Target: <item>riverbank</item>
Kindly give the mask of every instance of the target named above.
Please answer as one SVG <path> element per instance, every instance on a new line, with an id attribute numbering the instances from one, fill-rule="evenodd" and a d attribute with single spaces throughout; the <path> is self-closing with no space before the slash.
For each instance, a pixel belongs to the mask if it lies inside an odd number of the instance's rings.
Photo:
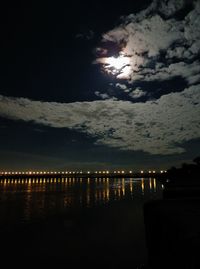
<path id="1" fill-rule="evenodd" d="M 150 268 L 157 269 L 180 269 L 200 269 L 200 263 L 199 253 L 200 245 L 200 184 L 199 177 L 197 176 L 189 178 L 185 176 L 181 177 L 182 173 L 182 169 L 179 176 L 175 177 L 175 172 L 172 177 L 168 174 L 158 177 L 158 180 L 164 185 L 163 196 L 163 200 L 151 201 L 147 202 L 144 206 L 144 216 L 147 246 L 148 250 L 148 263 Z"/>

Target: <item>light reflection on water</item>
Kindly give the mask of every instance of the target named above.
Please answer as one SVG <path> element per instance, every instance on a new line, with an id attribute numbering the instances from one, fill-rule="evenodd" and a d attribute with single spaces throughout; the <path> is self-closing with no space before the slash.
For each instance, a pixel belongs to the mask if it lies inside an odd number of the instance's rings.
<path id="1" fill-rule="evenodd" d="M 2 179 L 0 182 L 0 224 L 14 222 L 29 222 L 35 219 L 41 219 L 50 215 L 62 213 L 69 209 L 89 207 L 104 205 L 113 201 L 128 200 L 134 200 L 138 203 L 142 203 L 149 199 L 161 197 L 162 188 L 160 184 L 158 184 L 154 178 L 150 178 L 146 179 L 142 178 L 134 179 L 136 178 L 25 178 L 11 179 Z"/>

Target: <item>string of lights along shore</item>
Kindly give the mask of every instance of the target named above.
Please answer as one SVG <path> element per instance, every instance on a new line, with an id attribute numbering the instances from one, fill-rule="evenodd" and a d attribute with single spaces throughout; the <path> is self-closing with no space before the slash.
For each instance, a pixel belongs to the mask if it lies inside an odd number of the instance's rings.
<path id="1" fill-rule="evenodd" d="M 74 176 L 81 176 L 85 175 L 89 176 L 96 175 L 103 175 L 110 176 L 123 175 L 121 176 L 127 175 L 132 176 L 137 175 L 149 175 L 154 174 L 152 175 L 158 174 L 162 174 L 168 172 L 165 170 L 160 170 L 158 171 L 154 170 L 150 170 L 146 171 L 144 170 L 133 172 L 135 171 L 130 170 L 126 171 L 127 170 L 117 170 L 111 171 L 107 170 L 103 170 L 101 171 L 0 171 L 0 176 L 17 176 L 21 175 L 28 176 L 37 176 L 41 175 L 45 176 L 52 175 L 56 176 L 57 175 L 69 176 L 73 175 Z"/>

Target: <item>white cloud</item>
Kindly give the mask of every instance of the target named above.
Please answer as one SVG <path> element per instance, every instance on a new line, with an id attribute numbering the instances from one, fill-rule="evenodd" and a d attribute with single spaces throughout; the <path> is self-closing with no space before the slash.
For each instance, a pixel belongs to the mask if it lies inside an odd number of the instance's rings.
<path id="1" fill-rule="evenodd" d="M 103 35 L 103 41 L 105 42 L 110 41 L 118 43 L 124 43 L 121 53 L 128 56 L 130 61 L 129 66 L 129 71 L 122 74 L 116 74 L 117 79 L 126 79 L 130 83 L 137 81 L 152 81 L 170 79 L 176 76 L 180 76 L 191 84 L 193 81 L 198 82 L 197 75 L 199 73 L 200 63 L 197 59 L 200 52 L 200 1 L 190 1 L 190 5 L 194 8 L 181 20 L 177 20 L 171 16 L 186 6 L 189 2 L 186 0 L 181 0 L 159 1 L 156 0 L 146 9 L 137 14 L 132 14 L 123 18 L 123 22 L 117 27 Z"/>
<path id="2" fill-rule="evenodd" d="M 184 152 L 184 148 L 180 144 L 193 139 L 200 138 L 200 85 L 188 87 L 182 92 L 165 95 L 156 101 L 149 101 L 145 103 L 133 103 L 126 101 L 118 101 L 108 100 L 88 102 L 79 102 L 64 104 L 63 103 L 34 101 L 24 98 L 16 98 L 0 96 L 0 115 L 7 118 L 15 120 L 32 121 L 36 123 L 51 126 L 55 128 L 68 128 L 82 132 L 96 138 L 96 143 L 125 150 L 142 151 L 152 154 L 172 154 Z"/>
<path id="3" fill-rule="evenodd" d="M 124 84 L 120 83 L 116 83 L 115 87 L 116 85 L 116 87 L 121 89 L 125 91 L 126 89 L 127 91 L 127 86 Z"/>
<path id="4" fill-rule="evenodd" d="M 129 93 L 129 96 L 134 99 L 136 99 L 146 95 L 147 93 L 140 89 L 141 88 L 136 88 L 136 89 Z"/>
<path id="5" fill-rule="evenodd" d="M 127 85 L 120 83 L 116 83 L 115 86 L 116 87 L 121 90 L 125 93 L 129 93 L 128 94 L 132 91 L 132 88 L 131 87 L 127 87 Z"/>
<path id="6" fill-rule="evenodd" d="M 110 99 L 110 96 L 106 93 L 100 93 L 99 91 L 95 91 L 95 95 L 98 97 L 102 98 L 103 100 L 108 99 Z"/>
<path id="7" fill-rule="evenodd" d="M 187 63 L 180 61 L 182 62 L 174 63 L 171 64 L 167 67 L 161 67 L 156 68 L 153 70 L 145 69 L 145 68 L 139 73 L 144 76 L 143 77 L 143 81 L 155 81 L 159 80 L 161 81 L 168 80 L 174 77 L 179 76 L 183 78 L 187 81 L 188 81 L 189 86 L 194 80 L 196 84 L 196 82 L 200 81 L 200 65 L 199 61 L 194 61 L 194 62 L 190 64 L 185 64 Z"/>
<path id="8" fill-rule="evenodd" d="M 188 0 L 154 0 L 148 8 L 137 14 L 132 14 L 123 18 L 122 24 L 103 35 L 103 42 L 111 41 L 124 46 L 121 53 L 130 59 L 130 63 L 123 68 L 129 68 L 128 72 L 116 73 L 117 79 L 123 79 L 123 83 L 115 82 L 111 84 L 124 91 L 134 99 L 144 96 L 147 92 L 142 89 L 142 82 L 165 81 L 178 76 L 188 83 L 188 88 L 181 92 L 175 92 L 161 96 L 159 100 L 134 103 L 127 101 L 116 101 L 107 94 L 96 91 L 95 94 L 104 100 L 88 102 L 63 103 L 34 101 L 24 98 L 16 98 L 0 96 L 0 116 L 15 120 L 21 120 L 50 126 L 56 128 L 66 128 L 76 130 L 95 138 L 96 144 L 106 145 L 124 150 L 143 151 L 152 154 L 174 154 L 184 152 L 183 143 L 200 137 L 200 83 L 200 63 L 198 59 L 200 51 L 200 1 L 190 1 L 194 8 L 181 20 L 176 20 L 173 16 L 187 4 Z M 105 59 L 108 52 L 106 48 L 97 48 L 98 54 Z M 140 81 L 138 89 L 128 84 Z"/>

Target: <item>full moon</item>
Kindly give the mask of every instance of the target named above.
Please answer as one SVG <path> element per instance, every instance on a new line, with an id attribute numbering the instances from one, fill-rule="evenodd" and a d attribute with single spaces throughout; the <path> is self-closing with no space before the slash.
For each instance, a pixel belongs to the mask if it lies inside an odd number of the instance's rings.
<path id="1" fill-rule="evenodd" d="M 120 79 L 124 79 L 128 78 L 131 72 L 130 57 L 125 56 L 125 55 L 122 54 L 117 57 L 111 56 L 113 57 L 105 57 L 97 59 L 97 62 L 102 64 L 104 71 L 115 76 Z"/>
<path id="2" fill-rule="evenodd" d="M 120 56 L 118 57 L 110 57 L 106 58 L 105 63 L 106 67 L 109 68 L 113 68 L 119 70 L 128 65 L 129 65 L 129 59 L 128 57 Z"/>

